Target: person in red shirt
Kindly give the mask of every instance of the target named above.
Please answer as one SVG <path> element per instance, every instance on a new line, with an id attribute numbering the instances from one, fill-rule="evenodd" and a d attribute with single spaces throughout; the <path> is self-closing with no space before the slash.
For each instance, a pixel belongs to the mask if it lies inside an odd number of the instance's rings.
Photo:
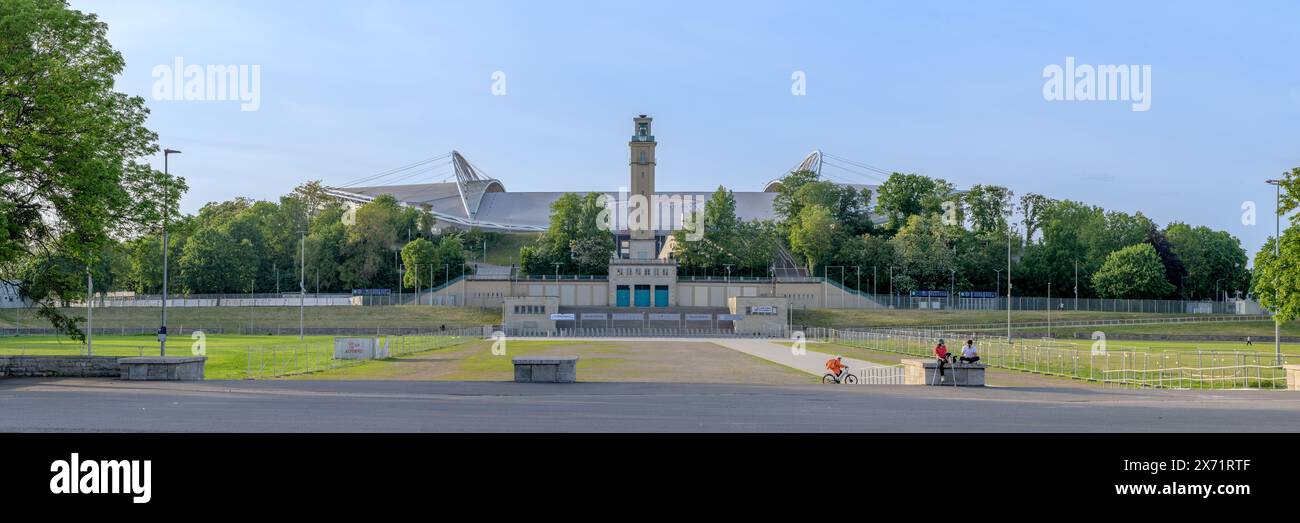
<path id="1" fill-rule="evenodd" d="M 948 352 L 944 340 L 940 339 L 934 350 L 934 352 L 937 358 L 939 377 L 941 381 L 945 375 L 944 366 L 948 359 Z"/>

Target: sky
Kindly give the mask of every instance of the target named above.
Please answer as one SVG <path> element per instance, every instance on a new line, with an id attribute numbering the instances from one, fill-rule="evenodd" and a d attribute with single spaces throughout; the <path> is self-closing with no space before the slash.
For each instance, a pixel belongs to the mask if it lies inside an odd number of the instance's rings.
<path id="1" fill-rule="evenodd" d="M 1293 2 L 1049 2 L 585 1 L 190 1 L 72 0 L 73 8 L 98 14 L 109 26 L 108 39 L 127 61 L 117 90 L 146 98 L 160 146 L 184 151 L 169 166 L 191 186 L 181 209 L 192 214 L 206 203 L 240 196 L 273 200 L 307 179 L 338 184 L 456 150 L 511 191 L 613 191 L 627 184 L 627 143 L 635 114 L 651 114 L 658 145 L 657 187 L 661 191 L 758 190 L 816 150 L 888 170 L 945 178 L 960 188 L 988 183 L 1148 216 L 1163 225 L 1174 220 L 1226 230 L 1240 238 L 1251 257 L 1273 231 L 1274 191 L 1264 181 L 1300 165 L 1300 4 Z M 1149 66 L 1149 109 L 1140 112 L 1124 100 L 1047 100 L 1045 70 L 1068 60 L 1081 65 Z M 257 110 L 241 110 L 240 100 L 189 100 L 159 92 L 158 66 L 173 67 L 179 57 L 185 66 L 243 65 L 260 71 Z M 880 183 L 871 171 L 825 170 L 838 181 Z M 1242 220 L 1248 201 L 1256 207 L 1257 221 Z"/>

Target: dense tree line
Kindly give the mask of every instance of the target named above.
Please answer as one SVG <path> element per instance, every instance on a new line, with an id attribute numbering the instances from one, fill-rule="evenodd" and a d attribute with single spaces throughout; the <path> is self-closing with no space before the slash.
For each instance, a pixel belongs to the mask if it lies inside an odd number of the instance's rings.
<path id="1" fill-rule="evenodd" d="M 879 188 L 874 202 L 870 190 L 821 180 L 814 172 L 800 171 L 784 176 L 774 201 L 775 222 L 739 223 L 734 214 L 734 199 L 721 187 L 705 207 L 706 231 L 703 242 L 678 242 L 676 255 L 685 267 L 716 268 L 725 264 L 764 270 L 778 244 L 786 247 L 803 262 L 810 273 L 841 281 L 848 287 L 870 291 L 907 293 L 914 290 L 1004 290 L 1009 255 L 1013 281 L 1019 295 L 1045 295 L 1050 284 L 1058 295 L 1072 294 L 1077 275 L 1079 297 L 1178 299 L 1206 299 L 1249 288 L 1250 280 L 1246 256 L 1238 239 L 1225 232 L 1176 222 L 1162 228 L 1141 213 L 1129 214 L 1031 193 L 1018 198 L 1007 187 L 977 185 L 961 193 L 945 180 L 914 174 L 893 173 Z M 879 227 L 872 222 L 872 213 L 884 219 Z"/>

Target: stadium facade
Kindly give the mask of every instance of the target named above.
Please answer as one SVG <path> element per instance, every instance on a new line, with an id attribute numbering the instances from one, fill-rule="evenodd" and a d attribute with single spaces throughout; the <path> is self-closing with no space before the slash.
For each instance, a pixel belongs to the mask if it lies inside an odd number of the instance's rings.
<path id="1" fill-rule="evenodd" d="M 633 118 L 633 133 L 628 142 L 629 159 L 628 188 L 603 195 L 618 249 L 605 276 L 521 275 L 511 267 L 504 271 L 483 270 L 453 280 L 442 287 L 413 295 L 409 302 L 479 307 L 503 307 L 506 327 L 545 330 L 580 326 L 584 316 L 613 327 L 620 321 L 649 326 L 654 320 L 687 328 L 689 321 L 765 333 L 783 326 L 789 307 L 879 307 L 867 297 L 805 273 L 787 252 L 779 252 L 767 277 L 734 278 L 724 275 L 680 278 L 667 241 L 673 230 L 690 229 L 689 215 L 702 209 L 711 192 L 661 192 L 656 189 L 657 145 L 650 116 L 640 115 Z M 589 194 L 584 191 L 546 192 L 508 192 L 503 181 L 485 175 L 456 151 L 448 154 L 454 179 L 445 182 L 402 185 L 354 185 L 326 188 L 330 195 L 357 206 L 389 194 L 404 205 L 427 210 L 446 226 L 507 232 L 541 232 L 548 229 L 551 203 L 567 192 Z M 780 179 L 767 182 L 760 191 L 734 191 L 737 216 L 743 220 L 775 220 L 773 201 L 780 187 Z M 793 169 L 821 172 L 823 155 L 815 150 Z M 869 187 L 875 192 L 875 185 L 843 183 L 856 188 Z"/>

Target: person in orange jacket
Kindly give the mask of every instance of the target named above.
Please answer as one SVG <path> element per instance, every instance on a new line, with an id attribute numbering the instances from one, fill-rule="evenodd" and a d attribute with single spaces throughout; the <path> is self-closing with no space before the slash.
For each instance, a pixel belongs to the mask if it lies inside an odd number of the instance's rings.
<path id="1" fill-rule="evenodd" d="M 826 368 L 837 378 L 841 377 L 841 375 L 845 366 L 842 362 L 842 356 L 837 356 L 831 359 L 826 362 Z"/>

